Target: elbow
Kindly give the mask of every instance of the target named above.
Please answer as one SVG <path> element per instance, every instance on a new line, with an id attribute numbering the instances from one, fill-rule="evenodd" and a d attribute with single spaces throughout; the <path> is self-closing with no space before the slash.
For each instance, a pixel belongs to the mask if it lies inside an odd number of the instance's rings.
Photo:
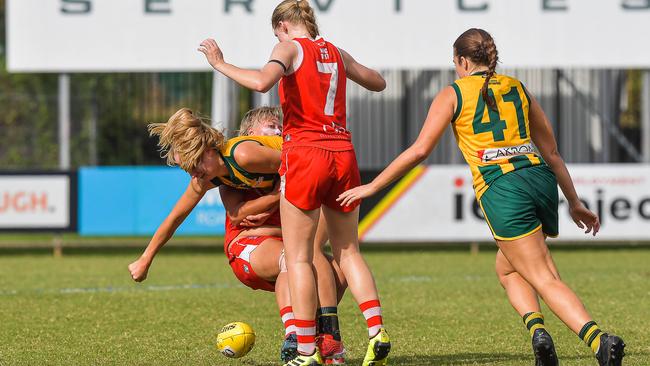
<path id="1" fill-rule="evenodd" d="M 379 92 L 384 91 L 387 85 L 385 80 L 382 76 L 378 74 L 378 78 L 377 83 L 370 89 L 375 92 Z"/>
<path id="2" fill-rule="evenodd" d="M 421 146 L 414 146 L 413 153 L 413 158 L 415 162 L 419 164 L 420 163 L 426 159 L 430 153 L 430 150 L 425 147 Z"/>
<path id="3" fill-rule="evenodd" d="M 254 85 L 253 90 L 260 93 L 266 93 L 272 88 L 274 84 L 264 80 L 259 80 L 254 83 Z"/>
<path id="4" fill-rule="evenodd" d="M 559 162 L 563 161 L 563 159 L 560 154 L 556 147 L 555 149 L 552 150 L 545 154 L 544 158 L 549 165 L 553 165 L 557 162 Z"/>
<path id="5" fill-rule="evenodd" d="M 265 93 L 269 91 L 270 89 L 270 87 L 268 87 L 265 85 L 261 83 L 256 83 L 253 89 L 255 91 L 261 93 Z"/>

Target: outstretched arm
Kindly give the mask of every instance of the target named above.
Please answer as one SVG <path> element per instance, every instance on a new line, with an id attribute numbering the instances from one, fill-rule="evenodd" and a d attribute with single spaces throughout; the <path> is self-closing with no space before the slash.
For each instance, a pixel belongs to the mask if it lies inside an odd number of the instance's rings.
<path id="1" fill-rule="evenodd" d="M 386 82 L 380 73 L 357 62 L 350 54 L 339 48 L 346 68 L 346 74 L 349 79 L 355 82 L 368 90 L 378 92 L 384 90 L 386 87 Z"/>
<path id="2" fill-rule="evenodd" d="M 389 185 L 390 183 L 404 175 L 427 157 L 430 153 L 452 120 L 456 97 L 452 87 L 445 87 L 434 100 L 431 106 L 421 131 L 416 141 L 406 150 L 401 154 L 369 184 L 360 186 L 347 191 L 341 194 L 337 199 L 343 206 L 372 195 Z"/>
<path id="3" fill-rule="evenodd" d="M 597 215 L 587 209 L 579 199 L 567 168 L 563 159 L 559 153 L 554 135 L 550 124 L 544 112 L 539 104 L 533 96 L 528 93 L 530 100 L 530 104 L 529 117 L 531 138 L 549 167 L 555 174 L 560 188 L 568 201 L 570 210 L 570 215 L 578 227 L 586 229 L 585 233 L 593 232 L 594 237 L 599 230 L 600 224 Z"/>
<path id="4" fill-rule="evenodd" d="M 209 188 L 205 184 L 200 182 L 195 178 L 193 178 L 187 188 L 170 213 L 156 231 L 140 258 L 129 265 L 128 268 L 134 281 L 140 282 L 146 279 L 149 267 L 158 251 L 164 246 L 174 233 L 202 198 Z"/>
<path id="5" fill-rule="evenodd" d="M 213 68 L 243 86 L 247 88 L 255 91 L 264 93 L 270 90 L 281 78 L 286 70 L 279 64 L 275 62 L 269 62 L 260 70 L 255 70 L 243 69 L 231 64 L 225 62 L 223 54 L 218 45 L 214 39 L 205 39 L 197 50 L 204 53 L 208 61 Z M 297 49 L 295 45 L 290 42 L 280 42 L 274 47 L 270 59 L 280 61 L 287 69 L 291 65 L 297 53 Z"/>

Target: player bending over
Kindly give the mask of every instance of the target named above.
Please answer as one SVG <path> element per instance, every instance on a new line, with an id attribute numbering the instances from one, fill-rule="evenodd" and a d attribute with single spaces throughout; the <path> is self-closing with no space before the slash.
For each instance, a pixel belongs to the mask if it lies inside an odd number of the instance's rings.
<path id="1" fill-rule="evenodd" d="M 224 142 L 223 135 L 196 116 L 189 109 L 181 109 L 169 119 L 167 123 L 149 125 L 151 134 L 160 136 L 160 145 L 170 165 L 179 165 L 191 174 L 192 178 L 188 187 L 171 212 L 155 233 L 141 257 L 128 266 L 132 277 L 137 282 L 146 279 L 148 270 L 156 254 L 167 241 L 208 190 L 217 186 L 226 185 L 240 189 L 254 188 L 248 193 L 259 196 L 253 192 L 269 192 L 276 186 L 277 176 L 275 172 L 280 161 L 278 151 L 281 145 L 281 138 L 277 136 L 262 136 L 240 137 Z M 225 247 L 232 269 L 239 280 L 251 288 L 272 291 L 277 290 L 277 301 L 283 312 L 286 327 L 291 325 L 290 303 L 286 278 L 281 272 L 283 261 L 281 239 L 277 238 L 280 234 L 280 227 L 267 226 L 252 229 L 246 233 L 239 233 L 244 230 L 231 230 L 226 236 L 226 244 L 233 244 L 239 239 L 245 240 L 238 244 Z M 259 214 L 254 208 L 265 202 L 259 202 L 244 206 L 243 213 L 247 208 L 251 214 Z M 286 355 L 291 353 L 291 342 L 285 342 L 282 349 Z M 253 235 L 265 239 L 260 241 L 250 240 Z M 330 329 L 338 329 L 338 321 L 335 326 Z M 333 321 L 338 319 L 332 317 L 328 317 Z M 277 188 L 275 202 L 277 206 Z M 269 196 L 273 201 L 273 193 Z M 274 223 L 272 218 L 268 224 Z"/>
<path id="2" fill-rule="evenodd" d="M 476 197 L 499 248 L 496 259 L 496 271 L 512 305 L 522 318 L 531 335 L 537 366 L 558 366 L 558 361 L 551 335 L 546 330 L 538 299 L 539 294 L 552 311 L 592 349 L 600 366 L 614 366 L 621 365 L 625 344 L 621 338 L 603 332 L 587 312 L 577 295 L 561 280 L 545 241 L 545 236 L 558 236 L 558 183 L 569 203 L 570 214 L 577 226 L 596 235 L 600 226 L 598 217 L 584 206 L 579 199 L 564 161 L 558 152 L 551 125 L 539 104 L 517 79 L 496 73 L 498 54 L 494 41 L 490 34 L 480 29 L 469 29 L 455 41 L 453 59 L 459 79 L 441 91 L 433 102 L 421 132 L 415 143 L 399 156 L 372 183 L 344 192 L 339 199 L 342 205 L 346 206 L 373 194 L 410 170 L 427 157 L 450 123 L 458 144 L 472 172 Z M 530 139 L 540 152 L 535 152 Z"/>

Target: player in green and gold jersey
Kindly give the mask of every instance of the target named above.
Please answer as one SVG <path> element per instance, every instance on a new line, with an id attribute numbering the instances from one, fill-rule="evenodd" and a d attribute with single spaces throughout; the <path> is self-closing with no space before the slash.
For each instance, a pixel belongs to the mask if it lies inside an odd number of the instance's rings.
<path id="1" fill-rule="evenodd" d="M 600 365 L 613 366 L 621 365 L 625 344 L 621 338 L 603 333 L 592 319 L 575 293 L 561 280 L 545 241 L 546 236 L 558 236 L 558 183 L 569 203 L 571 216 L 578 226 L 596 234 L 600 226 L 598 217 L 584 206 L 579 199 L 564 162 L 558 151 L 551 126 L 541 107 L 517 79 L 496 73 L 498 54 L 494 41 L 488 32 L 480 29 L 469 29 L 454 42 L 454 63 L 459 79 L 450 86 L 442 90 L 433 102 L 417 141 L 398 157 L 371 183 L 345 192 L 338 199 L 344 205 L 372 195 L 409 171 L 427 157 L 450 123 L 459 146 L 472 172 L 476 196 L 499 248 L 496 260 L 496 271 L 512 305 L 521 316 L 531 335 L 537 366 L 557 366 L 558 361 L 552 339 L 545 328 L 538 299 L 539 294 L 552 311 L 593 350 Z"/>

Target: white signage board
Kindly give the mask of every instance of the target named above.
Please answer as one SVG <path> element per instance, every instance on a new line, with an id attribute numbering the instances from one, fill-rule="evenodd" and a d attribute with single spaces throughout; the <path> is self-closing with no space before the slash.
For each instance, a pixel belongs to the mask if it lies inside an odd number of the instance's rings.
<path id="1" fill-rule="evenodd" d="M 39 229 L 54 229 L 67 230 L 72 226 L 70 201 L 71 189 L 71 180 L 69 175 L 0 175 L 0 230 Z"/>
<path id="2" fill-rule="evenodd" d="M 368 242 L 417 242 L 492 241 L 492 236 L 474 197 L 470 172 L 466 166 L 430 166 L 425 169 L 418 178 L 392 197 L 399 197 L 381 213 L 374 222 L 364 224 L 368 227 L 362 234 L 362 240 Z M 566 241 L 601 240 L 611 241 L 630 240 L 650 240 L 650 165 L 570 165 L 569 169 L 579 196 L 587 206 L 599 215 L 602 226 L 596 237 L 586 234 L 573 223 L 568 213 L 568 207 L 561 192 L 559 209 L 560 233 L 558 240 Z"/>
<path id="3" fill-rule="evenodd" d="M 452 68 L 452 44 L 459 34 L 472 26 L 489 30 L 496 40 L 503 67 L 603 67 L 650 67 L 650 49 L 638 41 L 650 34 L 650 0 L 309 0 L 316 11 L 322 34 L 338 46 L 347 50 L 362 62 L 377 68 Z M 13 72 L 200 71 L 211 69 L 196 48 L 207 37 L 215 37 L 222 47 L 227 61 L 246 67 L 259 67 L 265 63 L 275 42 L 270 23 L 271 13 L 280 0 L 7 0 L 8 69 Z"/>

